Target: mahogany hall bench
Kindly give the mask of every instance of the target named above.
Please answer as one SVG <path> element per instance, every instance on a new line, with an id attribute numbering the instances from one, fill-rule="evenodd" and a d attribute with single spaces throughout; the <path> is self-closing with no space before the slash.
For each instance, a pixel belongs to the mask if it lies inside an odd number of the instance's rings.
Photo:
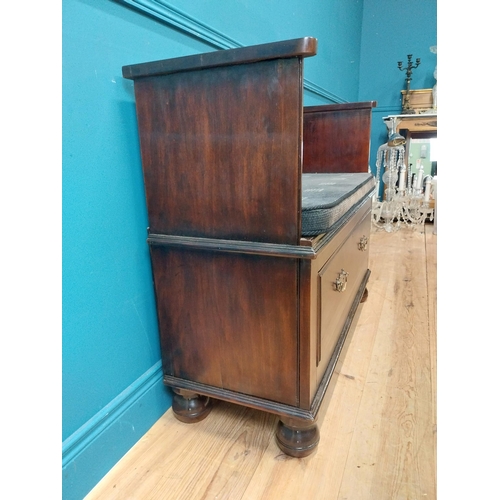
<path id="1" fill-rule="evenodd" d="M 277 442 L 285 453 L 299 458 L 311 454 L 319 442 L 318 413 L 328 388 L 333 386 L 352 333 L 356 310 L 367 292 L 371 203 L 375 182 L 368 169 L 372 102 L 303 107 L 303 59 L 316 54 L 317 40 L 308 37 L 297 39 L 124 66 L 123 77 L 133 80 L 149 223 L 147 240 L 151 255 L 165 384 L 174 390 L 173 413 L 183 422 L 197 422 L 209 414 L 212 397 L 279 415 Z"/>

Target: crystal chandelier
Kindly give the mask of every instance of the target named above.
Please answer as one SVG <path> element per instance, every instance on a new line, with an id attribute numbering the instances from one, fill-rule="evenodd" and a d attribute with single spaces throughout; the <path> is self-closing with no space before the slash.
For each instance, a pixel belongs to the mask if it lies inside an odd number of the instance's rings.
<path id="1" fill-rule="evenodd" d="M 408 170 L 404 162 L 405 152 L 405 138 L 396 132 L 398 122 L 396 117 L 391 117 L 387 120 L 384 120 L 388 128 L 389 141 L 378 148 L 376 163 L 376 178 L 377 182 L 376 193 L 377 198 L 373 201 L 372 216 L 372 222 L 375 227 L 390 232 L 396 231 L 403 227 L 409 227 L 413 229 L 422 228 L 427 218 L 432 222 L 434 215 L 434 209 L 430 207 L 430 199 L 432 195 L 432 176 L 424 176 L 424 171 L 420 161 L 417 162 L 416 172 L 411 172 L 411 165 Z M 382 181 L 384 188 L 383 197 L 380 196 L 380 187 Z"/>

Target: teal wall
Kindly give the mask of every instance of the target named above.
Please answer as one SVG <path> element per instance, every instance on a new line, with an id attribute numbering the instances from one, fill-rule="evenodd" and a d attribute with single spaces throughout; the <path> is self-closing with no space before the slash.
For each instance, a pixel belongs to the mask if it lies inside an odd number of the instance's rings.
<path id="1" fill-rule="evenodd" d="M 64 500 L 81 499 L 171 405 L 171 393 L 162 385 L 160 356 L 152 277 L 146 240 L 148 226 L 136 124 L 133 83 L 120 77 L 122 65 L 210 51 L 217 49 L 309 36 L 318 38 L 318 55 L 305 61 L 305 105 L 357 100 L 361 49 L 362 0 L 314 0 L 305 5 L 297 0 L 280 1 L 276 0 L 163 1 L 62 0 L 62 49 L 63 189 L 63 239 L 62 258 L 63 270 L 62 420 L 63 462 L 62 479 Z"/>
<path id="2" fill-rule="evenodd" d="M 213 0 L 192 0 L 188 2 L 172 2 L 182 6 L 183 10 L 190 15 L 202 20 L 216 30 L 222 32 L 243 45 L 275 41 L 304 36 L 315 36 L 318 40 L 318 56 L 307 59 L 305 65 L 305 78 L 333 93 L 341 101 L 352 101 L 357 100 L 363 0 L 315 0 L 306 4 L 301 0 L 272 0 L 268 1 L 220 0 L 214 4 Z M 309 100 L 306 105 L 316 103 Z"/>
<path id="3" fill-rule="evenodd" d="M 373 113 L 372 124 L 370 165 L 374 174 L 377 148 L 387 141 L 387 128 L 382 119 L 385 115 L 401 113 L 401 92 L 405 87 L 406 72 L 398 70 L 397 61 L 403 61 L 403 67 L 407 67 L 407 55 L 412 53 L 414 64 L 417 58 L 421 59 L 420 66 L 413 71 L 410 89 L 432 88 L 436 81 L 433 75 L 437 62 L 437 56 L 430 51 L 430 47 L 437 45 L 437 0 L 364 0 L 360 65 L 360 74 L 358 100 L 376 100 L 378 104 Z"/>
<path id="4" fill-rule="evenodd" d="M 147 217 L 136 124 L 133 83 L 120 77 L 122 65 L 312 35 L 318 39 L 318 56 L 305 59 L 305 105 L 373 99 L 379 102 L 374 111 L 371 153 L 373 170 L 376 148 L 387 139 L 383 116 L 400 112 L 400 92 L 404 84 L 404 75 L 396 65 L 410 53 L 422 59 L 421 66 L 415 70 L 412 89 L 432 87 L 436 57 L 428 48 L 436 43 L 436 0 L 313 0 L 305 4 L 296 0 L 192 0 L 188 2 L 157 0 L 62 0 L 63 122 L 63 353 L 62 419 L 63 461 L 63 499 L 81 499 L 171 405 L 171 393 L 162 385 L 160 356 L 151 269 L 146 241 Z"/>

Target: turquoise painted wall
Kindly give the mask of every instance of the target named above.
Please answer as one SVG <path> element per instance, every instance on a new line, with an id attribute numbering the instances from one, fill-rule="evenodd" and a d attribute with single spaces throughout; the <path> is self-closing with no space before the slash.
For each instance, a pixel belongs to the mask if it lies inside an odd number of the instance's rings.
<path id="1" fill-rule="evenodd" d="M 189 14 L 202 20 L 206 23 L 244 45 L 274 41 L 305 36 L 315 36 L 318 40 L 318 56 L 307 59 L 304 72 L 307 79 L 328 90 L 344 101 L 353 101 L 357 99 L 361 40 L 361 26 L 363 10 L 363 0 L 314 0 L 306 4 L 301 0 L 264 0 L 250 2 L 246 0 L 219 0 L 215 9 L 213 0 L 192 0 L 188 2 L 173 2 Z"/>
<path id="2" fill-rule="evenodd" d="M 159 359 L 159 351 L 151 272 L 146 238 L 147 218 L 138 143 L 132 82 L 121 78 L 121 65 L 131 59 L 158 59 L 165 53 L 181 55 L 205 49 L 203 45 L 164 28 L 158 23 L 132 12 L 113 2 L 65 0 L 63 6 L 63 440 L 75 431 Z"/>
<path id="3" fill-rule="evenodd" d="M 63 498 L 80 500 L 171 405 L 171 394 L 162 384 L 160 358 L 152 277 L 146 240 L 147 217 L 140 160 L 132 82 L 121 77 L 121 66 L 128 64 L 204 52 L 230 46 L 247 45 L 313 35 L 319 39 L 318 55 L 305 61 L 306 92 L 303 99 L 306 105 L 357 100 L 361 43 L 362 0 L 313 0 L 305 6 L 299 1 L 223 1 L 193 0 L 189 2 L 85 0 L 64 0 L 62 4 L 63 116 L 63 351 L 62 423 L 63 455 Z"/>
<path id="4" fill-rule="evenodd" d="M 420 66 L 413 71 L 410 89 L 432 88 L 436 81 L 433 75 L 437 62 L 437 56 L 430 51 L 430 47 L 437 45 L 437 0 L 364 0 L 358 101 L 376 100 L 378 104 L 373 113 L 372 124 L 370 166 L 375 174 L 375 167 L 377 148 L 387 141 L 387 129 L 382 120 L 384 116 L 401 113 L 401 92 L 405 87 L 406 72 L 398 70 L 397 62 L 402 61 L 405 68 L 407 64 L 407 55 L 412 53 L 414 64 L 418 56 L 421 60 Z"/>

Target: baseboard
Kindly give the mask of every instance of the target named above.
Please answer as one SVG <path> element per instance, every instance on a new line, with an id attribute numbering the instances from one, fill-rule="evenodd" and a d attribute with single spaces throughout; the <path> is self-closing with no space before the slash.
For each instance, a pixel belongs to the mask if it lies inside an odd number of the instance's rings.
<path id="1" fill-rule="evenodd" d="M 81 500 L 170 407 L 172 399 L 170 390 L 163 385 L 161 361 L 159 361 L 67 439 L 62 444 L 63 463 L 62 474 L 62 491 L 64 500 Z"/>

